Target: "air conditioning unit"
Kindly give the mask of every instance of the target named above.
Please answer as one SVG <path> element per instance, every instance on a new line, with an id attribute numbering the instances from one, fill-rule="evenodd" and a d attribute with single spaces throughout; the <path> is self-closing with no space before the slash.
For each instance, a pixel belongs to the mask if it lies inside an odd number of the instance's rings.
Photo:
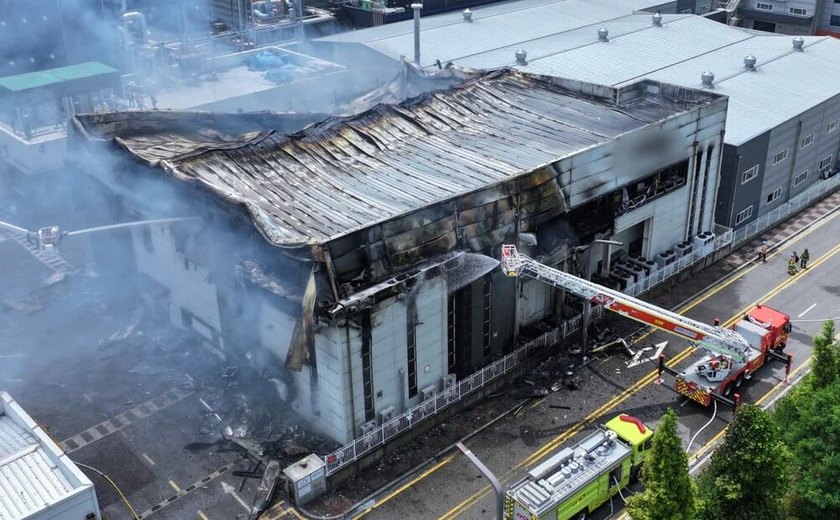
<path id="1" fill-rule="evenodd" d="M 661 267 L 672 264 L 676 259 L 676 253 L 672 250 L 667 250 L 657 254 L 655 258 L 655 262 Z"/>
<path id="2" fill-rule="evenodd" d="M 678 258 L 682 258 L 683 256 L 687 256 L 691 254 L 693 250 L 693 244 L 689 241 L 685 241 L 674 246 L 674 250 Z"/>
<path id="3" fill-rule="evenodd" d="M 380 411 L 379 414 L 380 419 L 380 423 L 383 424 L 393 419 L 395 414 L 395 406 L 388 406 Z"/>
<path id="4" fill-rule="evenodd" d="M 712 253 L 714 249 L 715 234 L 711 232 L 703 232 L 694 237 L 693 244 L 693 250 L 698 257 L 704 257 Z"/>
<path id="5" fill-rule="evenodd" d="M 643 257 L 631 257 L 629 261 L 634 265 L 642 268 L 645 272 L 645 276 L 649 275 L 657 269 L 657 264 L 654 262 Z"/>
<path id="6" fill-rule="evenodd" d="M 441 378 L 441 387 L 443 391 L 447 390 L 454 387 L 457 381 L 455 374 L 447 374 Z"/>
<path id="7" fill-rule="evenodd" d="M 436 394 L 436 389 L 434 385 L 431 385 L 421 389 L 422 401 L 426 401 L 433 398 Z"/>
<path id="8" fill-rule="evenodd" d="M 361 426 L 361 430 L 362 436 L 368 435 L 374 432 L 378 426 L 376 421 L 372 420 L 365 423 Z"/>

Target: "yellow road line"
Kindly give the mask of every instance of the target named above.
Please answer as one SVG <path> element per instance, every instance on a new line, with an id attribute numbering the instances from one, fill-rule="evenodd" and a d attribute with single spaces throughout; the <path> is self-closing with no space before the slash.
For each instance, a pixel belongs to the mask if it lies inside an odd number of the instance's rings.
<path id="1" fill-rule="evenodd" d="M 197 512 L 200 519 L 203 520 L 209 520 L 207 516 L 200 510 L 197 511 Z"/>
<path id="2" fill-rule="evenodd" d="M 506 480 L 510 475 L 524 467 L 535 462 L 564 442 L 581 431 L 596 419 L 614 408 L 654 380 L 658 375 L 658 370 L 653 370 L 636 383 L 608 401 L 594 412 L 562 434 L 556 437 L 534 452 L 524 460 L 506 472 L 500 480 Z M 801 271 L 746 307 L 740 312 L 731 317 L 723 326 L 727 327 L 739 320 L 744 314 L 763 301 L 770 299 L 783 291 L 840 251 L 840 243 L 816 260 L 808 270 Z M 454 518 L 486 495 L 491 491 L 490 486 L 486 486 L 459 504 L 439 518 L 448 519 Z M 688 347 L 668 361 L 668 366 L 674 366 L 689 356 L 696 350 L 692 347 Z M 708 295 L 704 295 L 703 299 L 707 299 L 715 291 Z"/>
<path id="3" fill-rule="evenodd" d="M 355 516 L 353 520 L 361 518 L 369 513 L 374 509 L 384 504 L 407 489 L 411 487 L 416 483 L 430 475 L 449 463 L 455 458 L 455 455 L 449 455 L 410 481 L 404 484 L 382 499 L 377 501 L 376 503 L 364 511 Z"/>
<path id="4" fill-rule="evenodd" d="M 169 484 L 176 492 L 180 494 L 182 491 L 179 487 L 173 480 L 169 480 L 168 482 Z"/>

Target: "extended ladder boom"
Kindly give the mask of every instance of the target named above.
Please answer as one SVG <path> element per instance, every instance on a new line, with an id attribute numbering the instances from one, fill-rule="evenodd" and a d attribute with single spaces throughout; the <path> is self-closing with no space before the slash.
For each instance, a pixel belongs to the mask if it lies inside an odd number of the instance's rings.
<path id="1" fill-rule="evenodd" d="M 699 347 L 712 353 L 730 356 L 740 362 L 746 361 L 750 346 L 743 337 L 733 330 L 696 321 L 681 315 L 632 297 L 623 293 L 544 265 L 518 252 L 514 245 L 504 245 L 502 249 L 502 268 L 508 276 L 515 277 L 523 274 L 557 287 L 562 288 L 620 315 L 651 326 L 680 336 L 697 343 Z"/>

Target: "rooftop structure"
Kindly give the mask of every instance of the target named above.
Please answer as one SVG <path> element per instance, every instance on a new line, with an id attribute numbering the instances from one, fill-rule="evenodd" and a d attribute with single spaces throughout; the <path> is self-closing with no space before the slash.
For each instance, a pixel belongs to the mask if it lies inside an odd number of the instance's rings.
<path id="1" fill-rule="evenodd" d="M 163 132 L 155 134 L 124 132 L 119 135 L 122 144 L 133 156 L 178 178 L 196 184 L 230 202 L 245 207 L 258 228 L 272 243 L 285 246 L 323 243 L 355 231 L 500 183 L 509 182 L 542 166 L 660 121 L 687 108 L 686 100 L 668 94 L 651 94 L 644 83 L 623 92 L 627 103 L 616 90 L 616 99 L 598 99 L 565 89 L 559 84 L 525 73 L 503 71 L 480 76 L 452 90 L 428 94 L 403 105 L 381 105 L 350 119 L 332 118 L 290 136 L 268 130 L 227 138 L 211 144 L 191 136 Z M 695 101 L 702 104 L 710 101 L 699 96 Z"/>
<path id="2" fill-rule="evenodd" d="M 0 518 L 9 519 L 93 518 L 99 519 L 99 510 L 93 485 L 90 481 L 18 404 L 6 392 L 0 392 Z"/>

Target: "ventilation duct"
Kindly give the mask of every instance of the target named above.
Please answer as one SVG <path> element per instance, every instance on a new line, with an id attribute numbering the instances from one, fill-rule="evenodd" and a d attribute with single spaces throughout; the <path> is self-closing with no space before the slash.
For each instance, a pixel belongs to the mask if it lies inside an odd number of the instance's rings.
<path id="1" fill-rule="evenodd" d="M 657 27 L 662 27 L 662 15 L 657 11 L 652 17 L 653 25 Z"/>
<path id="2" fill-rule="evenodd" d="M 517 64 L 527 65 L 527 51 L 520 49 L 515 52 L 515 56 Z"/>
<path id="3" fill-rule="evenodd" d="M 744 59 L 744 68 L 749 71 L 756 71 L 756 58 L 754 55 L 750 54 L 751 55 L 747 55 Z"/>
<path id="4" fill-rule="evenodd" d="M 798 52 L 800 52 L 804 51 L 804 40 L 801 36 L 797 36 L 793 38 L 793 49 Z"/>
<path id="5" fill-rule="evenodd" d="M 608 36 L 608 31 L 606 28 L 602 27 L 600 28 L 599 28 L 597 32 L 599 40 L 605 42 L 609 41 Z"/>
<path id="6" fill-rule="evenodd" d="M 466 22 L 472 22 L 472 14 L 473 14 L 471 10 L 467 8 L 463 12 L 463 20 Z"/>

